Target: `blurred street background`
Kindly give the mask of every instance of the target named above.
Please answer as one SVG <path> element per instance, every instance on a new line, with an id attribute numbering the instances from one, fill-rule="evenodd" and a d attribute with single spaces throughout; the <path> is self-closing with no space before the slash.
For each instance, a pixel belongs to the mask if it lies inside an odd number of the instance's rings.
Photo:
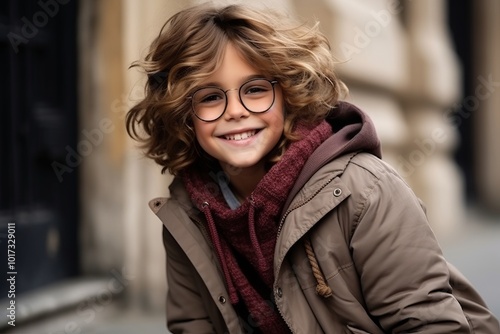
<path id="1" fill-rule="evenodd" d="M 0 277 L 0 307 L 5 313 L 0 319 L 0 333 L 45 334 L 86 333 L 164 333 L 165 258 L 161 241 L 161 224 L 148 208 L 147 202 L 154 197 L 167 197 L 171 176 L 162 174 L 160 168 L 144 158 L 134 142 L 128 138 L 124 125 L 125 113 L 143 97 L 144 77 L 135 69 L 128 69 L 131 63 L 144 57 L 164 22 L 178 10 L 201 1 L 189 0 L 8 0 L 0 2 L 0 156 L 0 255 Z M 339 61 L 337 71 L 350 90 L 349 100 L 363 109 L 372 117 L 382 142 L 384 159 L 395 167 L 426 205 L 430 223 L 443 248 L 446 257 L 468 277 L 496 315 L 500 316 L 500 180 L 498 173 L 500 157 L 500 2 L 492 0 L 257 0 L 251 5 L 280 10 L 311 24 L 317 20 L 331 42 L 332 52 Z M 221 3 L 240 3 L 244 0 L 216 0 Z"/>

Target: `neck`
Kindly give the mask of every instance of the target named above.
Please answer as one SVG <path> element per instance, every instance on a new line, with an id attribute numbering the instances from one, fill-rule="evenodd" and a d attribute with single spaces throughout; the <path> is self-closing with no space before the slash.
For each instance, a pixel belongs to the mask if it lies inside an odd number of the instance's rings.
<path id="1" fill-rule="evenodd" d="M 231 187 L 235 193 L 236 197 L 241 201 L 249 197 L 260 181 L 265 175 L 266 171 L 263 164 L 258 164 L 253 166 L 245 168 L 236 168 L 232 166 L 228 165 L 222 165 L 222 168 L 226 174 L 229 178 L 229 183 Z"/>

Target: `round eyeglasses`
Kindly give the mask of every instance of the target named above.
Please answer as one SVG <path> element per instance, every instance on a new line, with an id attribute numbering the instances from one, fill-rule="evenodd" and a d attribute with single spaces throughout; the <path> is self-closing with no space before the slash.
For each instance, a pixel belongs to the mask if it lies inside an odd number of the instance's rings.
<path id="1" fill-rule="evenodd" d="M 192 104 L 192 109 L 196 117 L 205 122 L 211 122 L 220 118 L 226 110 L 228 102 L 227 93 L 232 90 L 238 90 L 239 99 L 244 108 L 250 112 L 255 113 L 262 113 L 267 111 L 273 106 L 275 99 L 274 85 L 277 84 L 277 80 L 270 80 L 262 78 L 255 78 L 244 83 L 237 89 L 229 89 L 225 91 L 218 87 L 213 86 L 203 87 L 196 90 L 190 97 Z"/>

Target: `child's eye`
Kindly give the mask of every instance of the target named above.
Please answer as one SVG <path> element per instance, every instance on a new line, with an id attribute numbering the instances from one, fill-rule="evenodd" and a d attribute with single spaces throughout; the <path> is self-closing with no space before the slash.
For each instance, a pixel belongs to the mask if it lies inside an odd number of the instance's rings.
<path id="1" fill-rule="evenodd" d="M 248 82 L 241 88 L 240 93 L 242 96 L 246 96 L 248 98 L 259 98 L 264 97 L 271 93 L 273 89 L 272 83 L 267 80 L 263 79 L 255 79 Z"/>
<path id="2" fill-rule="evenodd" d="M 200 103 L 207 103 L 219 100 L 224 98 L 218 94 L 213 94 L 202 97 Z"/>
<path id="3" fill-rule="evenodd" d="M 264 86 L 260 86 L 255 85 L 248 87 L 247 88 L 246 86 L 243 92 L 246 95 L 256 95 L 263 94 L 269 92 L 269 88 Z"/>
<path id="4" fill-rule="evenodd" d="M 193 96 L 195 104 L 208 104 L 217 102 L 225 99 L 224 94 L 222 91 L 216 90 L 210 89 L 212 90 L 203 89 L 199 91 Z"/>

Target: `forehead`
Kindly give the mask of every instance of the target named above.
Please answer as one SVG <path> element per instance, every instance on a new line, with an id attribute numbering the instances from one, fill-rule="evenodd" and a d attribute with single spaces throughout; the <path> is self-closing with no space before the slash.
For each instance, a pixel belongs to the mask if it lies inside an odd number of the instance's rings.
<path id="1" fill-rule="evenodd" d="M 232 43 L 227 43 L 224 47 L 223 52 L 214 70 L 202 80 L 201 85 L 214 85 L 231 88 L 235 85 L 239 85 L 252 78 L 263 76 L 263 72 L 252 66 L 243 56 L 240 50 L 235 47 Z"/>

